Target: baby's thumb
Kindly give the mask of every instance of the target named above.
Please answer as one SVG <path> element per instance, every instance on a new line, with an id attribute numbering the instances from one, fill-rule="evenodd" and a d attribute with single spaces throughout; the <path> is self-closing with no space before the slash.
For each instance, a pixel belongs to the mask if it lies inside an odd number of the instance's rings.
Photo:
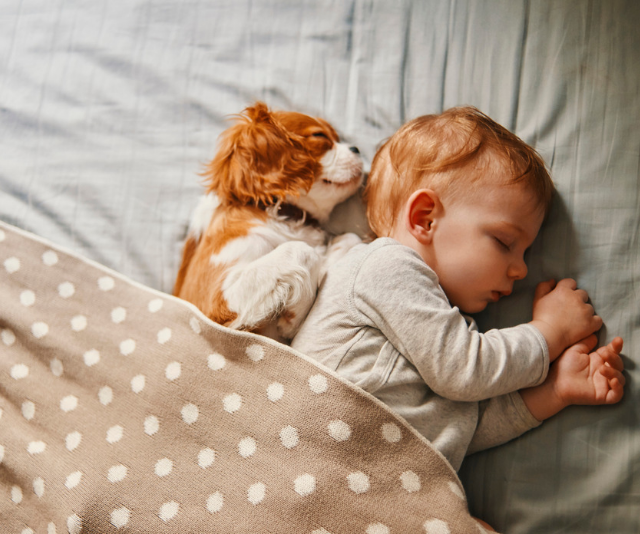
<path id="1" fill-rule="evenodd" d="M 540 283 L 537 285 L 534 296 L 534 301 L 537 301 L 542 298 L 548 294 L 554 289 L 556 285 L 556 280 L 552 279 Z"/>

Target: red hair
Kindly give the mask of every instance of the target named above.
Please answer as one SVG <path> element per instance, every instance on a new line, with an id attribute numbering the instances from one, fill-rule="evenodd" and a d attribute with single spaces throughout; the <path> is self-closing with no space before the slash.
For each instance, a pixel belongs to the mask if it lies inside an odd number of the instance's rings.
<path id="1" fill-rule="evenodd" d="M 415 190 L 422 188 L 431 188 L 444 199 L 470 190 L 475 191 L 488 178 L 496 181 L 498 173 L 503 176 L 506 168 L 509 179 L 500 178 L 505 185 L 519 183 L 530 189 L 537 204 L 547 212 L 554 190 L 553 183 L 542 159 L 537 152 L 518 137 L 475 108 L 470 106 L 452 108 L 439 115 L 425 115 L 408 122 L 383 144 L 374 157 L 366 188 L 364 193 L 367 205 L 367 215 L 370 226 L 377 236 L 389 235 L 396 223 L 404 203 Z"/>

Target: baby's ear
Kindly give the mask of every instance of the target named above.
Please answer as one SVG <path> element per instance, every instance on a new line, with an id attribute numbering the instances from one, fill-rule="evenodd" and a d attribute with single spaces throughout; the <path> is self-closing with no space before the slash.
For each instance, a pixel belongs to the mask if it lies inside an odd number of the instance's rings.
<path id="1" fill-rule="evenodd" d="M 429 189 L 421 189 L 412 194 L 406 204 L 405 219 L 405 225 L 412 236 L 422 244 L 428 244 L 432 241 L 435 228 L 434 222 L 441 206 L 437 193 Z"/>
<path id="2" fill-rule="evenodd" d="M 307 190 L 311 187 L 317 168 L 317 163 L 311 159 L 298 137 L 284 128 L 275 118 L 264 103 L 258 102 L 242 112 L 235 124 L 221 135 L 218 151 L 204 173 L 209 191 L 215 193 L 222 202 L 269 205 L 290 195 L 298 195 L 301 190 Z"/>

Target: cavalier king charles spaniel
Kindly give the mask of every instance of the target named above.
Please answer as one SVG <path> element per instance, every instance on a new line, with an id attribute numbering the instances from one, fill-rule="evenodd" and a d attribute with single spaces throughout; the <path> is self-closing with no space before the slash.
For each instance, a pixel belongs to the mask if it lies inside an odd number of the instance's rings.
<path id="1" fill-rule="evenodd" d="M 287 111 L 270 111 L 264 103 L 258 102 L 238 116 L 235 124 L 223 132 L 216 155 L 205 171 L 207 191 L 193 214 L 173 294 L 193 303 L 214 321 L 232 328 L 257 332 L 282 341 L 292 338 L 312 305 L 328 264 L 336 260 L 361 239 L 354 234 L 348 233 L 332 238 L 323 227 L 334 207 L 354 194 L 362 184 L 363 164 L 357 148 L 341 142 L 333 127 L 322 119 Z"/>

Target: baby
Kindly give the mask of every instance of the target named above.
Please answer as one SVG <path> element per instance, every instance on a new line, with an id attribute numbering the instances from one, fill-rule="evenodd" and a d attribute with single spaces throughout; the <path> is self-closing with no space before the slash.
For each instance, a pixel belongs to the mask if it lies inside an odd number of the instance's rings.
<path id="1" fill-rule="evenodd" d="M 422 433 L 458 470 L 466 454 L 505 443 L 571 404 L 613 404 L 623 397 L 622 339 L 618 337 L 595 352 L 596 332 L 603 324 L 588 302 L 588 295 L 570 279 L 542 282 L 536 289 L 531 323 L 479 333 L 473 321 L 461 313 L 475 313 L 512 292 L 514 282 L 528 274 L 523 255 L 537 236 L 555 190 L 541 158 L 530 146 L 474 108 L 461 106 L 437 115 L 422 116 L 404 125 L 380 149 L 374 159 L 366 191 L 368 220 L 377 240 L 357 246 L 329 269 L 315 304 L 291 346 L 316 359 L 380 399 Z"/>

